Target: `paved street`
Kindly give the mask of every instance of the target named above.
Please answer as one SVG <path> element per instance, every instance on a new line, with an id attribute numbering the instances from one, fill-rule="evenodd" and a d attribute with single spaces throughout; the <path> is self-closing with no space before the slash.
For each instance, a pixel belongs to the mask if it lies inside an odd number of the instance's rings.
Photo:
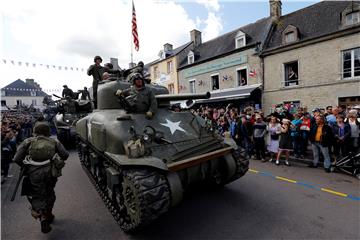
<path id="1" fill-rule="evenodd" d="M 2 195 L 1 238 L 6 239 L 136 239 L 360 239 L 360 200 L 355 197 L 360 197 L 360 181 L 352 177 L 337 173 L 327 174 L 321 169 L 309 169 L 303 165 L 294 163 L 292 167 L 277 166 L 273 164 L 256 161 L 251 162 L 250 170 L 245 177 L 217 191 L 204 191 L 190 195 L 177 207 L 173 209 L 151 225 L 136 235 L 126 235 L 119 228 L 107 210 L 80 166 L 76 153 L 73 151 L 65 167 L 63 177 L 59 179 L 56 189 L 57 195 L 57 200 L 54 211 L 56 216 L 52 232 L 46 235 L 40 232 L 39 223 L 31 218 L 26 199 L 18 196 L 14 202 L 10 202 L 10 197 L 16 181 L 16 176 L 9 180 L 1 186 Z M 12 172 L 17 171 L 17 166 L 11 165 Z"/>

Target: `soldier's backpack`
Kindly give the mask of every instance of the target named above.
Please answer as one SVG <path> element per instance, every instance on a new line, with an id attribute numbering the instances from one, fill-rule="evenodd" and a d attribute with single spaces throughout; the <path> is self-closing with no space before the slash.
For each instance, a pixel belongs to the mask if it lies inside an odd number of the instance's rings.
<path id="1" fill-rule="evenodd" d="M 32 160 L 37 161 L 43 161 L 48 160 L 52 158 L 56 152 L 56 141 L 53 139 L 45 137 L 40 136 L 36 137 L 35 137 L 34 141 L 32 141 L 29 147 L 29 154 Z"/>

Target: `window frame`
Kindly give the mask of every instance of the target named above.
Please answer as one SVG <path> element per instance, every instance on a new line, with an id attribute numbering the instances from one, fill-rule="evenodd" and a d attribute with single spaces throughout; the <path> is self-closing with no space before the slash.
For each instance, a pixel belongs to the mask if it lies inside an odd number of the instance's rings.
<path id="1" fill-rule="evenodd" d="M 355 51 L 357 48 L 360 52 L 360 46 L 358 47 L 357 47 L 349 49 L 345 49 L 341 51 L 341 79 L 344 80 L 360 79 L 360 74 L 359 76 L 355 76 Z M 348 52 L 346 51 L 350 51 L 351 55 L 351 76 L 349 77 L 344 77 L 344 52 Z"/>
<path id="2" fill-rule="evenodd" d="M 211 91 L 221 90 L 220 89 L 220 77 L 219 73 L 215 73 L 210 75 L 211 87 Z M 213 89 L 214 85 L 213 84 L 213 78 L 214 76 L 218 76 L 218 87 L 219 85 L 218 89 Z"/>
<path id="3" fill-rule="evenodd" d="M 30 96 L 35 97 L 36 95 L 36 91 L 34 91 L 30 90 Z"/>
<path id="4" fill-rule="evenodd" d="M 194 53 L 193 51 L 190 51 L 187 56 L 187 60 L 188 64 L 193 64 L 195 62 L 195 58 Z M 189 60 L 192 59 L 192 61 Z"/>
<path id="5" fill-rule="evenodd" d="M 172 60 L 168 61 L 167 62 L 167 72 L 168 74 L 173 72 L 173 67 Z"/>
<path id="6" fill-rule="evenodd" d="M 189 82 L 189 93 L 195 93 L 196 93 L 196 79 L 191 79 L 187 82 Z M 192 92 L 192 87 L 191 86 L 192 82 L 194 86 L 194 91 Z"/>
<path id="7" fill-rule="evenodd" d="M 359 10 L 357 11 L 353 11 L 345 14 L 345 25 L 348 26 L 356 24 L 359 24 L 360 22 L 360 12 Z M 348 18 L 346 18 L 350 15 L 354 15 L 357 14 L 357 17 L 358 21 L 356 22 L 353 21 L 354 18 L 352 16 L 352 20 L 351 24 L 349 21 L 348 23 Z"/>
<path id="8" fill-rule="evenodd" d="M 175 87 L 174 83 L 172 83 L 168 84 L 169 95 L 170 94 L 174 94 L 175 92 Z"/>
<path id="9" fill-rule="evenodd" d="M 153 68 L 154 74 L 154 79 L 158 79 L 159 75 L 158 77 L 159 74 L 158 73 L 158 66 L 154 66 Z"/>
<path id="10" fill-rule="evenodd" d="M 246 86 L 250 85 L 248 83 L 249 76 L 247 75 L 249 74 L 248 70 L 248 66 L 244 66 L 242 67 L 236 68 L 236 78 L 235 87 Z M 246 71 L 246 85 L 240 85 L 238 71 L 244 70 L 245 69 Z"/>
<path id="11" fill-rule="evenodd" d="M 246 46 L 246 34 L 244 32 L 240 31 L 239 31 L 236 36 L 235 39 L 235 47 L 236 49 Z M 240 46 L 239 47 L 238 40 L 242 39 L 243 39 L 243 44 L 244 45 Z"/>
<path id="12" fill-rule="evenodd" d="M 283 72 L 282 77 L 283 75 L 282 87 L 285 88 L 297 87 L 299 86 L 300 78 L 299 71 L 300 61 L 298 60 L 294 60 L 292 61 L 285 62 L 281 65 L 283 65 Z M 290 85 L 286 86 L 287 81 L 286 74 L 286 65 L 288 65 L 294 63 L 297 62 L 297 80 L 290 80 L 293 81 L 297 81 L 295 82 L 297 83 L 292 85 L 288 79 L 289 84 Z"/>

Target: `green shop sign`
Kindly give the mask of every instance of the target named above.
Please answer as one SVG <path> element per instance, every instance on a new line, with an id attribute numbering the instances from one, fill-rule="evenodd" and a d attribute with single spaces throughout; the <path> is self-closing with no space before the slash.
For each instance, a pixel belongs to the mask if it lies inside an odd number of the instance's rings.
<path id="1" fill-rule="evenodd" d="M 203 64 L 199 66 L 195 66 L 184 70 L 184 77 L 187 78 L 209 72 L 211 72 L 230 67 L 237 65 L 243 64 L 247 62 L 247 55 L 241 55 L 239 56 L 230 58 L 214 60 L 207 64 Z"/>

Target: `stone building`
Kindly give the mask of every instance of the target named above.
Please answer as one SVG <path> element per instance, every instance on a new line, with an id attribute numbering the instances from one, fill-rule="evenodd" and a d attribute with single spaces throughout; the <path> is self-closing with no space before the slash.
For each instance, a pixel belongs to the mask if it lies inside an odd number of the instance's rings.
<path id="1" fill-rule="evenodd" d="M 36 108 L 43 108 L 43 102 L 42 104 L 43 99 L 47 94 L 41 90 L 40 85 L 33 80 L 35 79 L 27 79 L 24 81 L 19 79 L 2 88 L 1 89 L 1 106 L 7 106 L 11 108 L 20 105 L 24 105 L 29 106 L 31 105 Z"/>
<path id="2" fill-rule="evenodd" d="M 360 3 L 353 1 L 324 1 L 286 15 L 281 16 L 281 1 L 273 1 L 274 12 L 278 12 L 273 17 L 273 25 L 264 50 L 261 55 L 264 61 L 263 102 L 263 110 L 268 113 L 274 104 L 291 102 L 295 105 L 306 106 L 310 109 L 317 107 L 335 106 L 345 104 L 355 105 L 360 103 Z"/>
<path id="3" fill-rule="evenodd" d="M 181 52 L 188 48 L 191 43 L 187 43 L 177 48 L 173 49 L 172 45 L 168 43 L 164 44 L 164 49 L 159 52 L 159 59 L 150 63 L 146 64 L 146 68 L 150 74 L 151 82 L 167 87 L 170 93 L 178 93 L 178 76 L 177 71 L 179 60 L 179 56 Z"/>
<path id="4" fill-rule="evenodd" d="M 255 104 L 260 108 L 261 100 L 262 70 L 262 64 L 259 55 L 263 47 L 264 42 L 271 26 L 271 17 L 267 17 L 256 22 L 239 28 L 233 31 L 206 42 L 201 42 L 201 32 L 195 30 L 191 31 L 191 46 L 188 50 L 184 52 L 179 64 L 178 72 L 179 78 L 179 93 L 198 93 L 211 91 L 212 98 L 202 102 L 219 102 L 234 101 L 240 104 Z"/>

